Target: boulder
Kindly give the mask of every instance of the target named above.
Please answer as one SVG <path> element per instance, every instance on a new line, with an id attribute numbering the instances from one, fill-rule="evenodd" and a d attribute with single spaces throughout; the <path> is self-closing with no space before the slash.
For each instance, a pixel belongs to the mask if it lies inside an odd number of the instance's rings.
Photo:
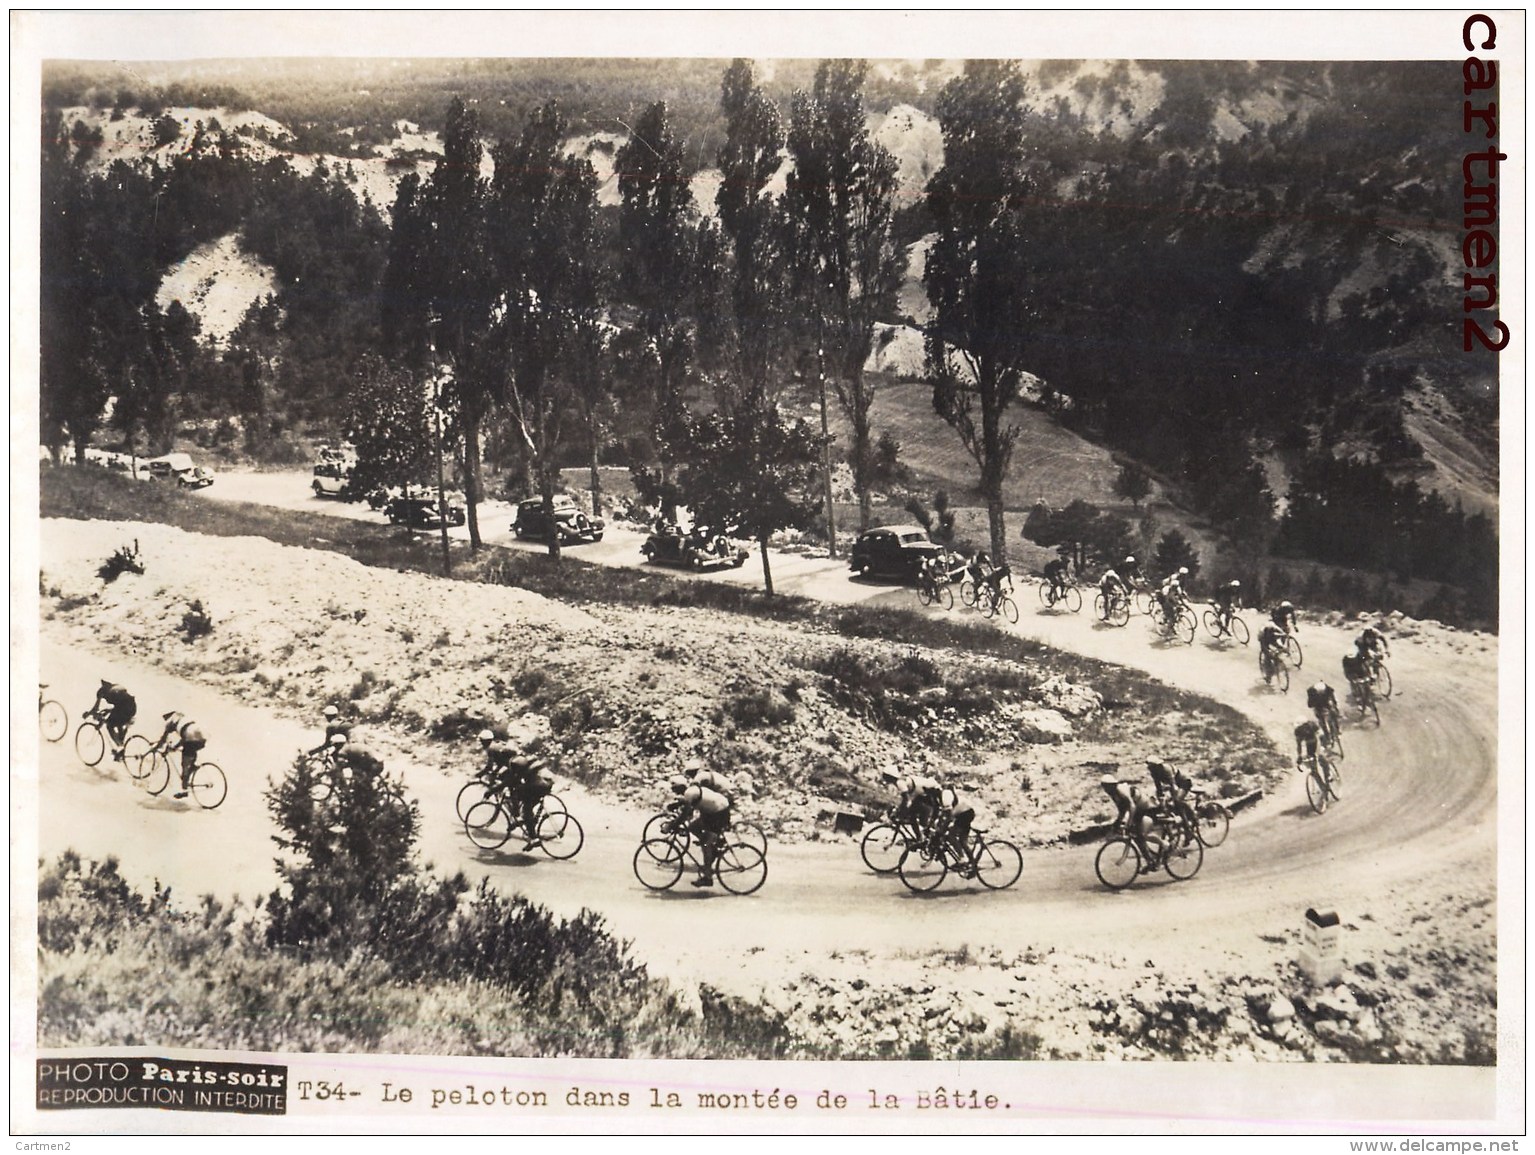
<path id="1" fill-rule="evenodd" d="M 1062 714 L 1052 709 L 1030 709 L 1021 712 L 1015 720 L 1017 736 L 1026 742 L 1034 744 L 1058 744 L 1074 736 L 1072 725 Z"/>
<path id="2" fill-rule="evenodd" d="M 1059 713 L 1072 718 L 1081 718 L 1102 709 L 1102 697 L 1091 688 L 1075 684 L 1058 675 L 1046 680 L 1039 688 L 1038 692 L 1040 701 Z"/>
<path id="3" fill-rule="evenodd" d="M 1294 1005 L 1286 996 L 1278 995 L 1269 1003 L 1266 1013 L 1269 1022 L 1277 1024 L 1292 1019 L 1297 1011 Z"/>

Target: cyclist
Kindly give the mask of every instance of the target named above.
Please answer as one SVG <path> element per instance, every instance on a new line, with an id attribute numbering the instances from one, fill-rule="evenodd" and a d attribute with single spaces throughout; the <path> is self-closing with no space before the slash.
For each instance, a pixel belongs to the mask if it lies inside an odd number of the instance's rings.
<path id="1" fill-rule="evenodd" d="M 1184 567 L 1171 574 L 1166 578 L 1158 591 L 1157 596 L 1165 621 L 1169 626 L 1176 621 L 1180 608 L 1188 602 L 1182 586 L 1182 578 L 1188 575 L 1188 568 Z"/>
<path id="2" fill-rule="evenodd" d="M 113 759 L 120 762 L 123 757 L 123 746 L 128 728 L 136 717 L 136 700 L 127 689 L 106 679 L 102 679 L 90 712 L 102 716 L 103 724 L 113 744 Z"/>
<path id="3" fill-rule="evenodd" d="M 1284 634 L 1277 625 L 1267 624 L 1258 634 L 1259 651 L 1258 655 L 1260 670 L 1266 683 L 1272 680 L 1280 656 L 1284 651 Z"/>
<path id="4" fill-rule="evenodd" d="M 723 794 L 695 783 L 685 786 L 681 799 L 692 809 L 688 829 L 696 835 L 703 850 L 703 862 L 700 875 L 691 884 L 698 887 L 712 886 L 714 869 L 722 848 L 721 844 L 725 832 L 729 826 L 731 803 Z"/>
<path id="5" fill-rule="evenodd" d="M 887 772 L 884 779 L 895 786 L 901 796 L 892 821 L 897 825 L 908 823 L 914 825 L 925 837 L 935 828 L 941 796 L 940 784 L 935 778 L 922 774 L 898 776 Z"/>
<path id="6" fill-rule="evenodd" d="M 339 710 L 333 705 L 327 705 L 322 712 L 325 720 L 325 732 L 324 739 L 321 744 L 306 753 L 313 756 L 329 749 L 333 744 L 332 739 L 339 735 L 343 738 L 343 746 L 350 737 L 350 725 L 339 718 Z"/>
<path id="7" fill-rule="evenodd" d="M 1321 732 L 1316 721 L 1308 718 L 1296 726 L 1294 730 L 1296 741 L 1296 769 L 1303 771 L 1316 768 Z"/>
<path id="8" fill-rule="evenodd" d="M 1307 688 L 1307 705 L 1314 713 L 1322 735 L 1329 742 L 1336 737 L 1339 731 L 1340 714 L 1335 692 L 1323 679 L 1319 680 Z"/>
<path id="9" fill-rule="evenodd" d="M 1343 673 L 1350 686 L 1353 697 L 1363 706 L 1369 700 L 1373 675 L 1367 658 L 1356 652 L 1344 655 L 1342 662 Z"/>
<path id="10" fill-rule="evenodd" d="M 347 771 L 354 777 L 360 775 L 372 779 L 379 777 L 384 771 L 384 763 L 374 753 L 361 743 L 352 743 L 344 734 L 336 734 L 330 740 L 329 745 L 334 752 L 333 757 L 337 766 Z"/>
<path id="11" fill-rule="evenodd" d="M 1043 575 L 1045 580 L 1049 582 L 1052 590 L 1052 600 L 1057 599 L 1064 595 L 1069 579 L 1069 563 L 1063 557 L 1058 557 L 1044 566 Z"/>
<path id="12" fill-rule="evenodd" d="M 1118 602 L 1129 597 L 1129 588 L 1125 580 L 1111 567 L 1101 576 L 1098 584 L 1103 600 L 1103 611 L 1102 620 L 1107 621 L 1112 607 Z"/>
<path id="13" fill-rule="evenodd" d="M 1010 582 L 1010 567 L 1004 564 L 991 569 L 984 577 L 977 579 L 978 599 L 980 587 L 984 585 L 990 588 L 993 601 L 999 601 L 1003 592 L 1003 582 Z"/>
<path id="14" fill-rule="evenodd" d="M 1284 600 L 1272 612 L 1271 617 L 1272 623 L 1287 635 L 1298 632 L 1298 613 L 1290 601 Z"/>
<path id="15" fill-rule="evenodd" d="M 1366 661 L 1373 676 L 1381 661 L 1391 656 L 1385 635 L 1372 626 L 1367 626 L 1355 641 L 1357 655 Z"/>
<path id="16" fill-rule="evenodd" d="M 938 806 L 941 822 L 935 830 L 935 838 L 944 838 L 956 857 L 963 864 L 957 869 L 961 876 L 968 877 L 976 871 L 970 845 L 970 834 L 975 816 L 975 808 L 961 798 L 955 789 L 948 787 L 942 789 Z"/>
<path id="17" fill-rule="evenodd" d="M 1133 555 L 1126 555 L 1120 566 L 1124 580 L 1128 583 L 1135 583 L 1144 582 L 1145 577 L 1139 562 Z"/>
<path id="18" fill-rule="evenodd" d="M 159 749 L 170 752 L 180 748 L 181 756 L 180 790 L 173 795 L 177 799 L 187 797 L 191 778 L 196 766 L 197 753 L 206 745 L 207 738 L 196 721 L 186 719 L 183 713 L 173 710 L 164 715 L 165 727 L 156 745 Z"/>
<path id="19" fill-rule="evenodd" d="M 691 759 L 685 766 L 685 771 L 690 782 L 712 790 L 724 796 L 734 805 L 736 785 L 714 770 L 707 768 L 702 759 Z"/>
<path id="20" fill-rule="evenodd" d="M 1222 629 L 1229 631 L 1231 621 L 1236 611 L 1241 608 L 1241 588 L 1239 580 L 1233 579 L 1217 587 L 1213 594 L 1213 600 Z"/>
<path id="21" fill-rule="evenodd" d="M 1193 825 L 1198 823 L 1188 798 L 1194 787 L 1193 781 L 1173 766 L 1158 758 L 1146 759 L 1146 766 L 1154 784 L 1157 806 L 1165 811 L 1177 815 Z"/>
<path id="22" fill-rule="evenodd" d="M 487 756 L 480 776 L 497 787 L 507 808 L 517 803 L 526 840 L 523 850 L 533 849 L 542 841 L 537 834 L 537 813 L 539 802 L 553 790 L 553 780 L 542 759 L 519 752 L 507 742 L 496 742 L 494 733 L 488 729 L 480 732 L 479 738 Z"/>
<path id="23" fill-rule="evenodd" d="M 1114 825 L 1136 843 L 1148 863 L 1159 861 L 1163 846 L 1162 841 L 1151 834 L 1154 809 L 1132 783 L 1120 779 L 1117 775 L 1110 773 L 1100 778 L 1100 785 L 1116 805 L 1117 811 Z M 1157 845 L 1154 852 L 1151 846 L 1153 842 Z"/>

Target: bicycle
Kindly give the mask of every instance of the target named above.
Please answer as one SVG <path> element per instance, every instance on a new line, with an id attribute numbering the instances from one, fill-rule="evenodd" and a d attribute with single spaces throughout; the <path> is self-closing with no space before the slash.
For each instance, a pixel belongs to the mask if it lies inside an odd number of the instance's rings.
<path id="1" fill-rule="evenodd" d="M 532 837 L 538 847 L 555 860 L 568 860 L 578 853 L 584 843 L 584 831 L 576 818 L 565 810 L 563 802 L 558 802 L 559 809 L 545 807 L 545 801 L 554 795 L 546 795 L 535 809 L 533 817 L 534 833 Z M 469 811 L 464 823 L 466 835 L 481 850 L 498 850 L 523 823 L 512 814 L 513 804 L 499 797 L 477 803 Z"/>
<path id="2" fill-rule="evenodd" d="M 68 731 L 69 723 L 67 712 L 63 706 L 55 700 L 45 698 L 43 692 L 48 688 L 46 684 L 39 684 L 38 695 L 39 724 L 42 737 L 51 744 L 60 741 Z"/>
<path id="3" fill-rule="evenodd" d="M 1317 713 L 1318 725 L 1323 748 L 1340 761 L 1345 757 L 1341 735 L 1340 718 L 1336 708 L 1327 708 Z"/>
<path id="4" fill-rule="evenodd" d="M 106 731 L 106 715 L 88 709 L 82 716 L 82 721 L 75 734 L 75 747 L 77 754 L 85 765 L 95 767 L 102 761 L 110 744 L 109 735 Z M 125 737 L 121 750 L 123 755 L 122 760 L 135 780 L 141 779 L 149 772 L 142 763 L 152 744 L 140 734 Z"/>
<path id="5" fill-rule="evenodd" d="M 1217 799 L 1206 795 L 1204 791 L 1196 789 L 1191 794 L 1192 801 L 1191 806 L 1195 824 L 1194 829 L 1196 837 L 1207 848 L 1219 847 L 1227 838 L 1231 821 L 1231 813 L 1227 806 Z"/>
<path id="6" fill-rule="evenodd" d="M 642 841 L 633 858 L 633 870 L 638 881 L 647 889 L 659 892 L 669 890 L 681 879 L 685 868 L 691 866 L 701 875 L 705 865 L 704 850 L 699 840 L 683 835 L 687 832 L 675 832 L 667 837 Z M 751 895 L 765 883 L 767 869 L 766 854 L 744 841 L 723 842 L 713 866 L 713 873 L 725 890 L 737 895 Z"/>
<path id="7" fill-rule="evenodd" d="M 1260 670 L 1266 685 L 1274 686 L 1282 693 L 1288 693 L 1290 678 L 1288 657 L 1286 650 L 1280 649 L 1273 651 L 1260 651 L 1259 660 Z"/>
<path id="8" fill-rule="evenodd" d="M 1043 579 L 1039 586 L 1039 596 L 1044 609 L 1053 610 L 1057 605 L 1064 604 L 1066 609 L 1073 614 L 1078 613 L 1082 606 L 1082 598 L 1080 590 L 1074 583 L 1068 582 L 1058 587 L 1047 579 Z"/>
<path id="9" fill-rule="evenodd" d="M 1130 588 L 1129 599 L 1129 608 L 1132 612 L 1141 616 L 1150 616 L 1157 603 L 1154 593 L 1142 579 L 1131 578 L 1129 582 Z"/>
<path id="10" fill-rule="evenodd" d="M 227 796 L 227 777 L 218 765 L 210 761 L 199 761 L 194 766 L 184 788 L 202 810 L 211 810 L 220 806 Z M 170 757 L 179 747 L 166 748 L 156 744 L 147 749 L 139 760 L 141 772 L 130 771 L 135 779 L 143 784 L 150 796 L 158 796 L 164 792 L 172 780 L 172 769 Z"/>
<path id="11" fill-rule="evenodd" d="M 1308 800 L 1313 810 L 1318 814 L 1324 813 L 1330 804 L 1341 800 L 1336 788 L 1341 781 L 1341 774 L 1336 765 L 1324 754 L 1319 752 L 1308 760 L 1310 764 L 1307 774 L 1306 787 Z"/>
<path id="12" fill-rule="evenodd" d="M 916 819 L 910 817 L 898 819 L 891 815 L 887 820 L 873 826 L 866 833 L 860 847 L 861 856 L 866 865 L 877 874 L 892 874 L 898 870 L 901 860 L 909 850 L 918 846 L 931 835 Z"/>
<path id="13" fill-rule="evenodd" d="M 1114 627 L 1123 627 L 1128 623 L 1131 611 L 1129 599 L 1122 595 L 1108 596 L 1101 590 L 1095 598 L 1094 610 L 1100 620 Z"/>
<path id="14" fill-rule="evenodd" d="M 467 820 L 469 812 L 479 803 L 500 801 L 505 797 L 499 784 L 481 776 L 476 775 L 460 789 L 456 798 L 456 813 L 461 822 Z M 551 812 L 566 813 L 567 809 L 560 796 L 552 792 L 544 797 L 545 809 Z"/>
<path id="15" fill-rule="evenodd" d="M 668 838 L 674 835 L 683 838 L 690 838 L 692 833 L 687 830 L 687 814 L 670 811 L 662 811 L 649 818 L 642 832 L 642 843 Z M 765 856 L 767 852 L 767 837 L 762 827 L 751 820 L 738 818 L 732 810 L 729 827 L 727 833 L 757 850 Z"/>
<path id="16" fill-rule="evenodd" d="M 976 591 L 976 606 L 987 619 L 1001 614 L 1009 623 L 1016 624 L 1019 619 L 1019 611 L 1016 603 L 1010 595 L 1011 583 L 1008 575 L 1004 569 L 994 576 L 995 580 L 988 580 L 978 585 Z"/>
<path id="17" fill-rule="evenodd" d="M 1371 654 L 1367 659 L 1372 677 L 1371 684 L 1372 691 L 1377 698 L 1389 699 L 1392 695 L 1393 687 L 1391 673 L 1383 660 Z"/>
<path id="18" fill-rule="evenodd" d="M 1137 877 L 1163 869 L 1175 880 L 1184 881 L 1192 878 L 1202 867 L 1204 844 L 1196 828 L 1172 814 L 1153 814 L 1154 828 L 1151 833 L 1159 837 L 1160 847 L 1155 853 L 1137 836 L 1118 831 L 1105 841 L 1095 858 L 1095 872 L 1101 882 L 1112 890 L 1119 891 L 1131 885 Z"/>
<path id="19" fill-rule="evenodd" d="M 1222 611 L 1220 607 L 1213 605 L 1203 613 L 1203 623 L 1207 631 L 1213 639 L 1218 641 L 1230 637 L 1245 646 L 1249 644 L 1251 636 L 1249 628 L 1245 622 L 1234 610 L 1228 613 Z"/>
<path id="20" fill-rule="evenodd" d="M 1192 611 L 1188 606 L 1180 604 L 1174 607 L 1171 614 L 1159 602 L 1154 604 L 1150 616 L 1154 627 L 1159 635 L 1169 640 L 1180 640 L 1186 644 L 1191 644 L 1197 625 Z"/>
<path id="21" fill-rule="evenodd" d="M 952 609 L 954 600 L 952 590 L 946 580 L 940 580 L 936 575 L 924 571 L 918 575 L 917 588 L 919 600 L 924 607 L 939 603 L 945 610 Z"/>
<path id="22" fill-rule="evenodd" d="M 1350 694 L 1351 700 L 1358 709 L 1361 722 L 1367 717 L 1373 718 L 1375 725 L 1380 726 L 1380 718 L 1378 708 L 1373 694 L 1371 681 L 1350 681 Z"/>
<path id="23" fill-rule="evenodd" d="M 938 888 L 951 869 L 964 878 L 974 878 L 988 889 L 999 890 L 1011 887 L 1021 875 L 1022 865 L 1021 853 L 1015 845 L 1005 840 L 981 838 L 983 831 L 971 829 L 965 852 L 960 852 L 942 831 L 936 831 L 903 854 L 897 866 L 897 871 L 907 888 L 917 893 L 926 893 Z"/>
<path id="24" fill-rule="evenodd" d="M 1282 643 L 1289 660 L 1297 670 L 1303 667 L 1303 653 L 1301 645 L 1296 637 L 1287 630 L 1284 630 Z"/>

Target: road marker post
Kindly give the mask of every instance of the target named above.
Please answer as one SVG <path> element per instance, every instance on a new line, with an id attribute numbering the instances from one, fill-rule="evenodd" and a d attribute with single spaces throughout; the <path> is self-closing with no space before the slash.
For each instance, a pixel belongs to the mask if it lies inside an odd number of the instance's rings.
<path id="1" fill-rule="evenodd" d="M 1315 986 L 1330 985 L 1341 980 L 1342 974 L 1340 919 L 1336 912 L 1329 910 L 1321 911 L 1311 908 L 1306 911 L 1298 960 L 1301 968 Z"/>

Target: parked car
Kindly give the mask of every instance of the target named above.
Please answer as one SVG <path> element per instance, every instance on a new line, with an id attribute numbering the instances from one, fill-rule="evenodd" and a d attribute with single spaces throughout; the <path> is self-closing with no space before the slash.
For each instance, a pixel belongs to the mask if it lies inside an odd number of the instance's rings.
<path id="1" fill-rule="evenodd" d="M 602 518 L 587 515 L 570 494 L 556 494 L 553 498 L 553 524 L 559 535 L 562 544 L 601 541 L 606 524 Z M 550 535 L 550 521 L 541 498 L 530 498 L 519 502 L 511 530 L 519 538 L 548 539 Z"/>
<path id="2" fill-rule="evenodd" d="M 925 530 L 916 526 L 886 526 L 868 530 L 857 539 L 852 550 L 850 567 L 856 574 L 895 576 L 907 581 L 913 581 L 922 562 L 939 554 L 941 548 L 930 540 Z"/>
<path id="3" fill-rule="evenodd" d="M 733 542 L 723 534 L 711 535 L 702 531 L 689 532 L 657 530 L 651 533 L 641 548 L 648 562 L 682 565 L 699 570 L 723 566 L 740 567 L 746 561 L 749 551 Z"/>
<path id="4" fill-rule="evenodd" d="M 316 497 L 331 497 L 349 501 L 352 497 L 351 482 L 352 470 L 348 462 L 332 460 L 316 464 L 313 469 L 312 489 Z"/>
<path id="5" fill-rule="evenodd" d="M 174 481 L 182 488 L 200 489 L 214 484 L 213 472 L 194 464 L 190 456 L 184 453 L 172 453 L 160 457 L 141 460 L 139 464 L 140 476 L 147 476 L 155 480 Z"/>
<path id="6" fill-rule="evenodd" d="M 440 503 L 434 495 L 408 493 L 391 498 L 384 506 L 384 514 L 392 524 L 403 525 L 416 529 L 439 529 L 445 524 L 450 527 L 463 526 L 467 520 L 463 506 L 453 503 Z"/>

